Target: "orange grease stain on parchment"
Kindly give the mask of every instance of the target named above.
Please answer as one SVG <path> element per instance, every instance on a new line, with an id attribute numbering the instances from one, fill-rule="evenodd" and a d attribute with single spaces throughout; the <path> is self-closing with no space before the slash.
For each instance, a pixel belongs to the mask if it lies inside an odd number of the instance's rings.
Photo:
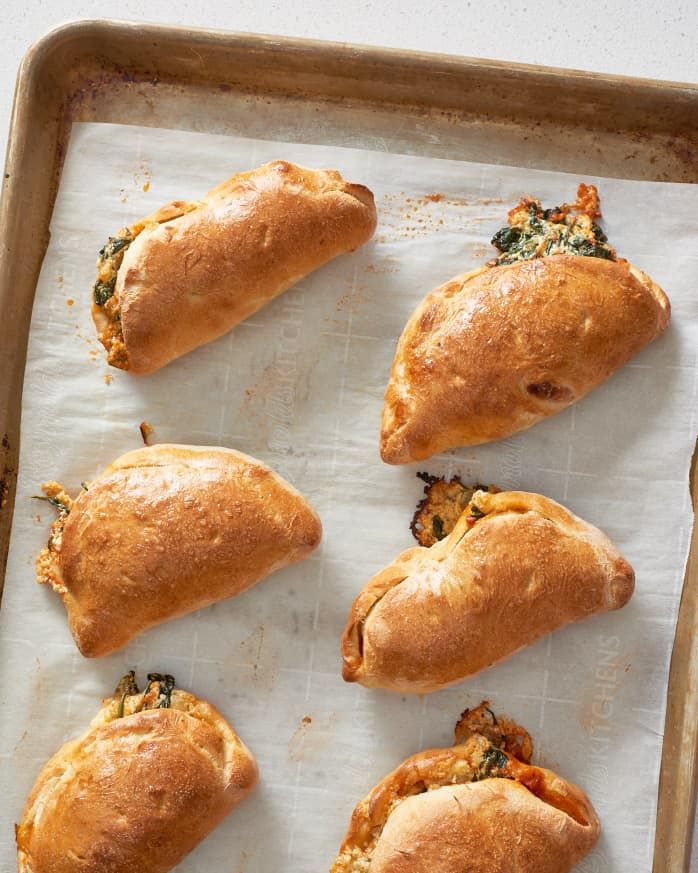
<path id="1" fill-rule="evenodd" d="M 371 302 L 373 298 L 368 292 L 369 285 L 365 283 L 354 282 L 354 280 L 347 280 L 344 291 L 337 300 L 336 305 L 336 310 L 356 314 L 362 305 Z"/>
<path id="2" fill-rule="evenodd" d="M 280 667 L 280 656 L 269 637 L 264 624 L 260 624 L 225 658 L 222 664 L 224 679 L 234 675 L 236 685 L 247 683 L 255 689 L 260 689 L 271 691 L 275 686 Z"/>
<path id="3" fill-rule="evenodd" d="M 150 166 L 145 162 L 141 162 L 133 177 L 135 186 L 146 193 L 150 190 L 152 178 Z"/>
<path id="4" fill-rule="evenodd" d="M 292 735 L 288 743 L 288 754 L 291 761 L 300 762 L 316 755 L 331 742 L 337 722 L 337 715 L 334 711 L 320 716 L 305 715 Z"/>
<path id="5" fill-rule="evenodd" d="M 380 206 L 381 215 L 380 226 L 384 231 L 382 235 L 376 238 L 377 243 L 383 243 L 428 236 L 446 230 L 458 232 L 458 227 L 453 226 L 453 209 L 466 207 L 470 210 L 466 216 L 461 212 L 460 224 L 464 222 L 463 229 L 485 223 L 495 224 L 504 222 L 507 218 L 500 209 L 484 212 L 477 207 L 503 203 L 502 198 L 470 198 L 450 196 L 440 192 L 435 192 L 420 196 L 406 196 L 405 191 L 398 194 L 387 193 L 383 195 Z M 451 220 L 445 220 L 446 214 L 451 211 Z"/>

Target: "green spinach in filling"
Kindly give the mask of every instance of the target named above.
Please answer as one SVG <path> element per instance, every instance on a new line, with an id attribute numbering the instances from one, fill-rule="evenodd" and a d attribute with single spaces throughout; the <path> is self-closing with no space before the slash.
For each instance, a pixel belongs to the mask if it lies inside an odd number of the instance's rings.
<path id="1" fill-rule="evenodd" d="M 598 208 L 598 194 L 593 186 L 580 185 L 577 202 L 571 205 L 566 204 L 550 209 L 543 209 L 539 200 L 525 197 L 509 214 L 509 224 L 496 232 L 491 241 L 501 253 L 488 264 L 494 266 L 514 263 L 518 261 L 563 253 L 614 260 L 616 256 L 615 250 L 608 244 L 606 235 L 592 218 L 600 216 Z"/>

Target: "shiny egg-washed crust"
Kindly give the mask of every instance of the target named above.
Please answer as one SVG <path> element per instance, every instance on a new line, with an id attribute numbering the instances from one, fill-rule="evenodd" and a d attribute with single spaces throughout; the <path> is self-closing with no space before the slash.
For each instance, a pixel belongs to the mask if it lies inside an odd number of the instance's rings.
<path id="1" fill-rule="evenodd" d="M 64 745 L 44 766 L 25 804 L 22 819 L 16 830 L 19 873 L 166 873 L 210 833 L 231 810 L 255 787 L 258 772 L 254 758 L 229 724 L 212 705 L 176 688 L 172 693 L 171 708 L 133 711 L 143 694 L 127 698 L 124 717 L 116 717 L 121 697 L 108 698 L 86 732 L 79 738 Z"/>
<path id="2" fill-rule="evenodd" d="M 306 557 L 319 545 L 322 530 L 319 518 L 301 494 L 266 465 L 242 453 L 223 448 L 159 445 L 131 451 L 115 461 L 74 499 L 69 514 L 55 523 L 63 532 L 37 559 L 38 581 L 50 583 L 63 599 L 73 636 L 83 656 L 102 656 L 119 648 L 144 629 L 240 593 L 275 570 Z"/>
<path id="3" fill-rule="evenodd" d="M 402 464 L 424 459 L 449 448 L 483 443 L 504 438 L 570 406 L 591 391 L 665 330 L 670 318 L 670 303 L 660 287 L 628 262 L 562 254 L 493 267 L 485 267 L 457 277 L 431 292 L 415 310 L 399 339 L 384 403 L 380 443 L 381 456 L 386 463 Z"/>
<path id="4" fill-rule="evenodd" d="M 593 848 L 601 829 L 597 816 L 584 791 L 548 770 L 523 763 L 508 755 L 507 776 L 470 781 L 467 775 L 481 749 L 482 736 L 450 749 L 430 749 L 409 758 L 383 780 L 356 807 L 331 873 L 505 873 L 566 873 Z"/>
<path id="5" fill-rule="evenodd" d="M 555 629 L 598 612 L 620 609 L 630 598 L 634 588 L 634 571 L 604 533 L 553 501 L 538 494 L 511 491 L 496 493 L 478 491 L 449 536 L 429 548 L 417 547 L 406 550 L 368 582 L 353 603 L 341 641 L 344 680 L 406 693 L 424 693 L 438 690 L 485 669 Z"/>
<path id="6" fill-rule="evenodd" d="M 125 253 L 117 274 L 115 292 L 119 299 L 125 356 L 111 362 L 135 374 L 148 374 L 197 347 L 222 335 L 314 270 L 339 255 L 353 251 L 371 238 L 377 222 L 373 194 L 364 186 L 346 182 L 337 171 L 308 169 L 283 161 L 273 161 L 249 172 L 239 173 L 214 188 L 202 200 L 192 204 L 178 201 L 165 207 L 135 226 L 137 231 L 144 225 Z M 93 303 L 93 318 L 101 336 L 110 325 L 103 310 Z"/>

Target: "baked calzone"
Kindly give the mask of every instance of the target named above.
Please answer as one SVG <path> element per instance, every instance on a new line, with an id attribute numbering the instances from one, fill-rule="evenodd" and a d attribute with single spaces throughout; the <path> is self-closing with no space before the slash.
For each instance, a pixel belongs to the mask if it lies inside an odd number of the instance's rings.
<path id="1" fill-rule="evenodd" d="M 98 713 L 83 736 L 65 744 L 43 767 L 26 802 L 21 821 L 16 828 L 19 873 L 168 873 L 244 799 L 257 783 L 257 767 L 254 758 L 223 716 L 209 703 L 175 687 L 173 676 L 149 673 L 146 692 L 139 691 L 132 671 L 121 680 L 113 696 L 104 700 Z"/>
<path id="2" fill-rule="evenodd" d="M 308 169 L 283 161 L 273 161 L 249 172 L 239 173 L 217 186 L 199 201 L 173 201 L 110 238 L 100 252 L 97 277 L 93 290 L 92 314 L 110 364 L 135 374 L 149 374 L 176 358 L 224 334 L 315 269 L 335 257 L 358 248 L 372 236 L 377 221 L 372 192 L 362 185 L 346 182 L 337 171 Z"/>
<path id="3" fill-rule="evenodd" d="M 330 873 L 526 873 L 568 873 L 594 846 L 601 830 L 598 818 L 584 791 L 549 770 L 529 764 L 533 746 L 526 731 L 507 719 L 497 718 L 485 703 L 473 711 L 465 711 L 456 729 L 456 745 L 451 748 L 430 749 L 410 757 L 379 783 L 355 808 L 349 828 Z"/>
<path id="4" fill-rule="evenodd" d="M 600 215 L 596 188 L 581 184 L 576 204 L 543 211 L 540 201 L 527 197 L 509 213 L 509 224 L 492 238 L 502 254 L 485 266 L 457 277 L 431 292 L 412 314 L 399 340 L 385 396 L 380 439 L 380 454 L 387 463 L 402 464 L 430 457 L 446 449 L 501 439 L 564 409 L 590 392 L 667 328 L 671 309 L 666 294 L 650 277 L 617 255 L 593 219 Z"/>
<path id="5" fill-rule="evenodd" d="M 568 623 L 624 606 L 634 590 L 634 571 L 605 534 L 546 497 L 537 494 L 512 491 L 496 493 L 477 491 L 449 535 L 430 547 L 409 548 L 368 582 L 354 601 L 341 642 L 344 680 L 406 693 L 428 693 L 455 683 L 500 661 L 544 635 Z"/>
<path id="6" fill-rule="evenodd" d="M 117 650 L 144 629 L 240 593 L 277 569 L 307 557 L 321 541 L 321 522 L 302 494 L 263 463 L 231 449 L 164 444 L 131 451 L 112 463 L 73 500 L 55 481 L 43 486 L 48 498 L 59 511 L 47 546 L 37 560 L 38 581 L 49 584 L 62 596 L 72 633 L 82 654 L 91 658 Z"/>

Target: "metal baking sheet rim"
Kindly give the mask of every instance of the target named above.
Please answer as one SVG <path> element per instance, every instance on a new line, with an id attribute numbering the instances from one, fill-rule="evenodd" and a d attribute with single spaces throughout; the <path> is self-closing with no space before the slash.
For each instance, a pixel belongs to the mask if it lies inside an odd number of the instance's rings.
<path id="1" fill-rule="evenodd" d="M 192 44 L 205 69 L 207 52 L 233 48 L 248 52 L 253 61 L 267 51 L 280 52 L 319 76 L 325 70 L 336 75 L 338 62 L 350 61 L 354 69 L 372 68 L 372 97 L 363 99 L 398 110 L 410 100 L 396 102 L 388 80 L 401 70 L 457 71 L 486 75 L 489 81 L 509 77 L 562 90 L 574 85 L 588 86 L 621 108 L 631 92 L 662 101 L 686 122 L 686 105 L 698 116 L 698 86 L 466 58 L 282 37 L 109 21 L 75 21 L 52 30 L 28 50 L 20 66 L 14 100 L 0 205 L 0 506 L 0 594 L 4 582 L 17 474 L 22 387 L 31 313 L 37 279 L 49 237 L 48 229 L 71 119 L 69 108 L 77 93 L 83 91 L 96 65 L 129 73 L 105 52 L 117 37 L 157 73 L 168 43 Z M 698 625 L 698 525 L 693 528 L 671 661 L 660 780 L 653 873 L 688 873 L 696 799 L 696 766 L 698 762 L 698 646 L 695 630 Z M 68 42 L 75 47 L 77 68 L 65 68 L 63 77 L 55 77 L 51 68 L 53 55 Z M 688 477 L 694 513 L 698 507 L 698 443 Z M 697 158 L 687 144 L 686 162 Z M 424 103 L 424 94 L 415 94 L 413 103 Z M 184 71 L 176 80 L 187 87 Z M 376 68 L 381 69 L 384 79 L 375 79 Z M 231 65 L 230 78 L 239 85 Z M 93 65 L 81 69 L 87 58 Z M 351 78 L 342 84 L 351 90 Z M 250 58 L 245 73 L 250 76 Z M 321 90 L 312 97 L 323 98 Z"/>

